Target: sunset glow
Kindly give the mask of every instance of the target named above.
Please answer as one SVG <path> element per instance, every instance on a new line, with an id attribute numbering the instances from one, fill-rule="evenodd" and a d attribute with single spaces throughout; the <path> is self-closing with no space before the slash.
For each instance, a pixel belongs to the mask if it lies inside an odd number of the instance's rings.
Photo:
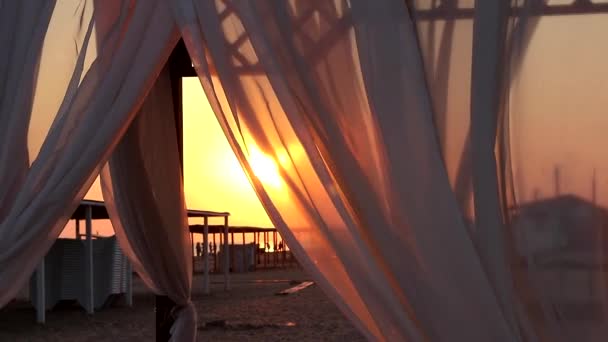
<path id="1" fill-rule="evenodd" d="M 602 156 L 603 150 L 592 146 L 602 146 L 608 122 L 605 112 L 608 100 L 603 94 L 608 87 L 608 69 L 604 63 L 608 50 L 598 46 L 593 39 L 586 39 L 601 31 L 604 24 L 604 16 L 569 17 L 555 16 L 540 19 L 527 47 L 519 75 L 514 81 L 510 95 L 510 109 L 511 159 L 518 200 L 529 201 L 535 196 L 549 196 L 555 193 L 555 170 L 559 169 L 560 191 L 596 201 L 600 206 L 608 206 L 608 197 L 605 190 L 608 185 L 608 164 Z M 231 211 L 230 224 L 270 227 L 271 223 L 241 166 L 234 154 L 208 102 L 197 77 L 183 79 L 184 178 L 186 202 L 189 209 Z M 469 101 L 472 22 L 468 20 L 457 20 L 454 24 L 454 46 L 447 60 L 455 66 L 447 71 L 446 123 L 445 148 L 446 168 L 452 184 L 456 182 L 469 125 Z M 69 55 L 52 54 L 53 68 L 41 68 L 40 80 L 54 79 L 47 88 L 38 90 L 46 95 L 36 99 L 31 120 L 29 147 L 31 158 L 35 157 L 54 117 L 47 113 L 54 113 L 59 106 L 68 80 L 55 76 L 53 72 L 71 67 Z M 252 141 L 250 145 L 249 155 L 253 173 L 277 200 L 293 200 L 279 173 L 279 166 L 291 175 L 294 162 L 301 166 L 301 158 L 307 154 L 300 145 L 287 143 L 288 149 L 271 151 L 251 149 Z M 434 32 L 435 38 L 422 39 L 423 49 L 430 56 L 438 56 L 445 23 L 439 20 L 432 31 L 425 23 L 419 27 L 420 32 Z M 109 223 L 96 222 L 94 230 L 102 234 L 114 234 Z M 87 195 L 88 199 L 102 200 L 99 185 L 97 181 Z M 58 38 L 63 36 L 57 33 L 49 38 L 63 49 L 65 44 Z M 555 77 L 566 70 L 570 73 L 568 77 Z M 72 228 L 67 235 L 73 235 Z"/>
<path id="2" fill-rule="evenodd" d="M 186 202 L 189 209 L 221 211 L 227 211 L 231 213 L 230 223 L 235 226 L 242 225 L 265 227 L 271 227 L 272 224 L 261 204 L 220 126 L 200 84 L 198 78 L 183 78 L 184 177 Z M 256 148 L 251 148 L 252 167 L 255 174 L 261 181 L 273 186 L 281 182 L 277 165 L 273 158 Z"/>
<path id="3" fill-rule="evenodd" d="M 226 211 L 231 213 L 230 224 L 236 226 L 246 226 L 269 227 L 273 226 L 229 144 L 206 98 L 198 79 L 193 77 L 183 79 L 183 116 L 184 158 L 184 177 L 186 204 L 189 209 L 201 210 Z M 256 148 L 250 149 L 252 168 L 257 178 L 267 186 L 278 189 L 282 183 L 277 164 L 273 158 Z M 94 233 L 101 235 L 114 235 L 113 228 L 108 220 L 94 221 Z M 85 197 L 86 199 L 103 200 L 99 179 L 97 179 Z M 62 234 L 63 237 L 74 237 L 74 225 L 71 221 Z M 191 224 L 202 223 L 201 219 L 190 219 Z M 235 239 L 240 243 L 240 233 Z M 212 220 L 211 224 L 219 223 Z"/>
<path id="4" fill-rule="evenodd" d="M 250 163 L 253 171 L 255 175 L 262 183 L 266 185 L 270 185 L 274 187 L 279 187 L 282 181 L 278 169 L 277 165 L 274 159 L 268 155 L 263 153 L 257 149 L 253 149 L 250 156 Z"/>

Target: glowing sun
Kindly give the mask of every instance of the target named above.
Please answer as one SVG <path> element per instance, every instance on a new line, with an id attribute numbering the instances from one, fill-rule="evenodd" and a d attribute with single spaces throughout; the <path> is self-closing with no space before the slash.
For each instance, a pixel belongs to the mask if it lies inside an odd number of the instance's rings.
<path id="1" fill-rule="evenodd" d="M 265 185 L 271 185 L 276 187 L 280 186 L 282 181 L 281 177 L 279 173 L 278 167 L 274 159 L 266 154 L 263 153 L 257 149 L 252 149 L 249 160 L 252 170 L 256 177 Z"/>

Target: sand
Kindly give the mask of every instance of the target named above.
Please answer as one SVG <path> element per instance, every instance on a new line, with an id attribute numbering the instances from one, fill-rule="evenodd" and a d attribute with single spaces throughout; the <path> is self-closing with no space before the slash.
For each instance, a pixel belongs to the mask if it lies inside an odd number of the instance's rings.
<path id="1" fill-rule="evenodd" d="M 192 297 L 198 312 L 198 341 L 365 341 L 362 336 L 315 284 L 296 293 L 279 297 L 275 293 L 293 286 L 295 282 L 310 280 L 300 269 L 261 271 L 233 275 L 232 290 L 224 293 L 221 276 L 212 276 L 211 295 L 202 295 L 202 277 L 198 274 L 194 280 L 195 289 Z M 134 285 L 134 306 L 130 308 L 119 302 L 90 316 L 77 306 L 57 308 L 47 314 L 47 323 L 43 325 L 35 324 L 35 312 L 29 303 L 12 303 L 0 311 L 0 341 L 153 341 L 155 337 L 154 330 L 154 296 L 136 279 Z"/>

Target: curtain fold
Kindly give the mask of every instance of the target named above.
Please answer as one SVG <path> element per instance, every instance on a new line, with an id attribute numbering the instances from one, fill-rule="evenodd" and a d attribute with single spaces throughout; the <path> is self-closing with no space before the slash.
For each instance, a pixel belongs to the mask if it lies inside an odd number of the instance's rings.
<path id="1" fill-rule="evenodd" d="M 444 167 L 415 27 L 404 1 L 315 1 L 290 3 L 231 1 L 225 4 L 183 0 L 174 6 L 176 17 L 202 83 L 221 124 L 273 221 L 297 256 L 344 311 L 373 340 L 515 340 L 515 333 L 506 319 L 467 229 Z M 276 163 L 278 182 L 264 181 L 255 168 L 260 155 Z"/>
<path id="2" fill-rule="evenodd" d="M 320 218 L 300 209 L 303 205 L 309 208 L 312 203 L 303 201 L 303 197 L 308 195 L 297 189 L 295 194 L 284 194 L 286 185 L 278 174 L 273 175 L 271 190 L 276 190 L 278 196 L 274 198 L 266 192 L 262 184 L 253 174 L 252 167 L 246 160 L 247 153 L 251 152 L 258 164 L 274 164 L 273 158 L 260 146 L 268 140 L 263 138 L 248 147 L 242 145 L 244 136 L 240 133 L 246 128 L 240 117 L 236 115 L 237 101 L 242 109 L 251 110 L 251 105 L 246 97 L 241 96 L 245 91 L 239 83 L 239 75 L 231 64 L 231 57 L 226 49 L 222 28 L 215 5 L 210 2 L 186 1 L 177 1 L 173 3 L 174 14 L 194 65 L 212 106 L 218 115 L 218 119 L 234 151 L 256 189 L 257 194 L 271 217 L 289 243 L 291 249 L 301 263 L 316 279 L 322 288 L 329 293 L 339 306 L 362 330 L 368 337 L 379 336 L 375 323 L 350 282 L 341 261 L 332 252 L 326 237 L 317 230 L 329 228 L 323 223 L 309 224 L 310 220 L 319 223 Z M 293 158 L 298 158 L 299 163 L 307 163 L 307 169 L 299 171 L 310 172 L 311 165 L 304 151 L 292 132 L 290 149 L 283 147 L 280 151 L 282 163 L 280 167 L 284 172 L 284 166 L 293 163 Z M 222 83 L 215 77 L 211 77 L 207 60 L 207 46 L 203 44 L 204 39 L 215 47 L 210 52 L 216 56 L 214 68 L 222 77 Z M 248 81 L 255 81 L 253 72 L 257 67 L 245 65 L 243 69 Z M 260 99 L 259 108 L 268 108 L 277 104 L 264 103 L 265 99 Z M 250 94 L 259 95 L 259 84 L 254 84 Z M 340 281 L 343 285 L 340 290 L 331 285 L 331 281 Z M 280 212 L 286 206 L 298 206 L 293 210 Z M 298 181 L 297 170 L 291 168 L 292 172 L 296 172 L 294 181 Z M 316 156 L 315 163 L 324 162 Z M 317 255 L 309 255 L 311 249 Z M 299 197 L 298 201 L 294 202 L 294 196 Z M 249 121 L 252 128 L 256 123 Z M 318 189 L 321 184 L 316 180 Z M 228 115 L 222 116 L 223 110 Z M 265 82 L 264 87 L 270 86 Z M 363 324 L 370 324 L 367 328 Z"/>
<path id="3" fill-rule="evenodd" d="M 516 302 L 525 313 L 527 330 L 540 341 L 604 341 L 608 333 L 607 320 L 606 233 L 607 223 L 605 193 L 605 162 L 601 146 L 606 143 L 605 93 L 608 89 L 607 51 L 594 43 L 595 39 L 608 28 L 607 13 L 576 14 L 579 3 L 568 6 L 563 15 L 544 16 L 532 1 L 518 1 L 513 28 L 516 34 L 510 46 L 512 57 L 507 88 L 502 115 L 499 119 L 496 151 L 500 186 L 504 192 L 505 230 L 510 236 L 510 260 L 516 292 Z"/>
<path id="4" fill-rule="evenodd" d="M 100 167 L 126 129 L 177 40 L 172 18 L 161 1 L 137 2 L 114 0 L 101 2 L 89 1 L 70 2 L 66 1 L 1 1 L 0 6 L 1 43 L 0 58 L 0 102 L 0 181 L 0 306 L 6 304 L 22 287 L 59 234 L 98 173 Z"/>
<path id="5" fill-rule="evenodd" d="M 160 75 L 130 127 L 114 151 L 108 163 L 101 172 L 101 183 L 104 200 L 120 245 L 133 264 L 134 268 L 144 281 L 156 294 L 169 296 L 178 306 L 175 323 L 171 331 L 171 341 L 194 341 L 196 337 L 196 311 L 190 300 L 192 277 L 192 267 L 191 248 L 185 204 L 169 71 L 166 67 Z"/>
<path id="6" fill-rule="evenodd" d="M 2 3 L 0 7 L 1 14 L 0 31 L 0 43 L 3 47 L 0 57 L 0 110 L 0 168 L 0 201 L 0 219 L 4 216 L 9 209 L 9 203 L 13 202 L 29 168 L 29 158 L 27 138 L 27 130 L 32 108 L 37 72 L 43 41 L 55 6 L 54 1 L 37 2 L 33 1 L 24 1 L 17 3 Z"/>
<path id="7" fill-rule="evenodd" d="M 508 233 L 505 229 L 502 202 L 500 196 L 495 147 L 499 119 L 503 110 L 503 102 L 505 94 L 505 81 L 509 77 L 507 65 L 509 60 L 506 54 L 510 5 L 508 1 L 488 2 L 476 3 L 473 30 L 473 46 L 471 80 L 471 103 L 470 126 L 475 223 L 474 237 L 481 262 L 497 296 L 506 319 L 514 332 L 519 329 L 516 322 L 512 276 L 510 272 L 507 249 L 508 245 L 507 239 Z"/>
<path id="8" fill-rule="evenodd" d="M 190 301 L 191 273 L 183 193 L 167 78 L 161 70 L 178 37 L 174 20 L 184 39 L 205 92 L 230 143 L 268 213 L 298 259 L 328 295 L 370 340 L 447 341 L 602 341 L 606 335 L 608 300 L 606 249 L 608 245 L 608 205 L 602 195 L 606 182 L 602 150 L 608 125 L 604 116 L 608 53 L 593 44 L 607 28 L 605 15 L 571 16 L 576 10 L 592 8 L 596 2 L 572 2 L 572 12 L 545 18 L 537 1 L 336 0 L 284 1 L 122 0 L 100 1 L 0 1 L 0 307 L 18 292 L 57 236 L 116 145 L 120 144 L 103 172 L 104 195 L 121 244 L 148 286 L 160 294 L 167 294 L 180 305 L 172 335 L 175 340 L 194 340 L 197 315 Z M 428 17 L 435 8 L 443 17 Z M 143 102 L 139 118 L 132 121 Z"/>

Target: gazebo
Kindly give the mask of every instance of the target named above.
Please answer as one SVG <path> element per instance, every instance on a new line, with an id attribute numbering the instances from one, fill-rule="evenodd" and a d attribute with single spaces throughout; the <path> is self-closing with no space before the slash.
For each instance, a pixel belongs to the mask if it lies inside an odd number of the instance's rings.
<path id="1" fill-rule="evenodd" d="M 85 260 L 85 265 L 84 274 L 86 291 L 86 311 L 90 314 L 94 314 L 95 281 L 93 243 L 93 235 L 92 231 L 93 221 L 98 220 L 109 220 L 110 217 L 105 207 L 103 202 L 92 200 L 83 200 L 71 216 L 71 220 L 74 220 L 75 236 L 79 240 L 84 236 L 85 249 L 83 257 Z M 46 298 L 44 281 L 45 277 L 45 264 L 44 259 L 37 268 L 35 273 L 36 285 L 36 318 L 39 323 L 45 323 L 46 319 Z M 196 210 L 188 210 L 187 213 L 188 218 L 202 218 L 206 224 L 210 218 L 221 218 L 224 224 L 214 226 L 217 231 L 223 233 L 225 242 L 223 247 L 228 251 L 230 247 L 228 243 L 229 219 L 230 213 L 226 212 L 219 212 Z M 132 293 L 131 268 L 127 267 L 127 288 L 126 297 L 128 305 L 132 305 Z M 229 290 L 230 286 L 229 273 L 229 269 L 224 269 L 224 289 Z M 204 281 L 205 285 L 205 292 L 208 293 L 209 279 L 208 269 L 206 269 Z M 85 233 L 81 235 L 80 228 L 80 222 L 85 221 Z M 71 286 L 79 286 L 76 284 L 68 284 Z M 229 254 L 225 253 L 227 260 Z M 207 223 L 204 227 L 208 227 Z"/>
<path id="2" fill-rule="evenodd" d="M 157 341 L 196 339 L 196 309 L 190 298 L 192 270 L 183 184 L 181 77 L 197 76 L 229 142 L 266 211 L 306 271 L 369 340 L 505 341 L 554 340 L 579 334 L 605 340 L 605 327 L 595 322 L 578 323 L 562 320 L 534 283 L 514 270 L 509 208 L 527 199 L 527 182 L 545 184 L 551 158 L 558 159 L 580 177 L 604 162 L 598 146 L 605 142 L 605 121 L 597 112 L 605 106 L 606 51 L 583 43 L 602 39 L 608 2 L 589 0 L 557 1 L 360 0 L 272 1 L 184 0 L 45 2 L 32 1 L 0 2 L 0 123 L 0 304 L 5 305 L 26 281 L 80 203 L 88 186 L 100 173 L 105 202 L 122 247 L 129 251 L 135 269 L 157 294 Z M 538 31 L 552 49 L 567 35 L 568 45 L 588 48 L 575 63 L 554 55 L 539 57 Z M 253 165 L 258 155 L 272 160 L 281 178 L 277 183 L 267 182 L 256 175 Z M 591 22 L 585 28 L 551 31 L 542 25 L 545 17 L 570 17 L 572 27 Z M 554 125 L 540 125 L 539 113 L 549 115 Z M 569 191 L 580 195 L 585 189 L 576 182 Z M 217 216 L 227 219 L 227 213 L 198 213 L 204 217 Z M 44 113 L 47 119 L 29 123 Z M 475 222 L 468 227 L 463 217 Z"/>

